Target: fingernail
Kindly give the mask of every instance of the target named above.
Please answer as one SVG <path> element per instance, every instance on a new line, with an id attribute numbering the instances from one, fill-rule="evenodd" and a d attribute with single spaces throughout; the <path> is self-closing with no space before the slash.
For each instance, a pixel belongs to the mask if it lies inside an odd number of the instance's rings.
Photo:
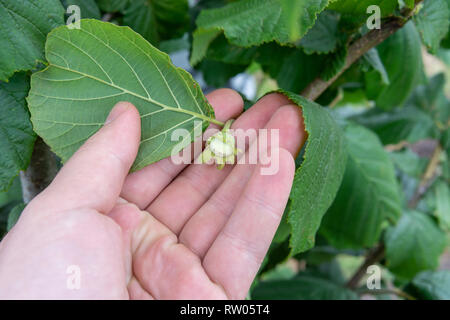
<path id="1" fill-rule="evenodd" d="M 128 108 L 128 103 L 118 102 L 111 111 L 107 118 L 105 122 L 105 126 L 106 125 L 112 122 L 121 116 Z"/>

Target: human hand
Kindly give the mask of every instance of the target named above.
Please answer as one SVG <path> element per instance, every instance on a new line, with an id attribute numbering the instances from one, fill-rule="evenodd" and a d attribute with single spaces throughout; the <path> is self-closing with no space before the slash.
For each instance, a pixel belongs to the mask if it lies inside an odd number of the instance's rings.
<path id="1" fill-rule="evenodd" d="M 221 171 L 210 165 L 175 165 L 168 157 L 137 172 L 129 174 L 129 170 L 136 156 L 140 139 L 140 119 L 137 111 L 130 103 L 118 103 L 108 118 L 108 123 L 84 144 L 64 166 L 51 184 L 26 207 L 17 224 L 0 243 L 0 298 L 54 299 L 241 299 L 245 297 L 273 238 L 288 199 L 295 169 L 294 160 L 306 137 L 300 110 L 280 94 L 272 94 L 264 97 L 242 115 L 243 103 L 241 97 L 230 89 L 220 89 L 207 96 L 214 109 L 217 118 L 222 121 L 238 117 L 232 127 L 245 129 L 254 128 L 280 129 L 279 171 L 273 175 L 260 175 L 259 165 L 241 164 L 233 166 L 228 165 Z M 69 266 L 75 266 L 79 272 L 80 288 L 67 286 Z"/>

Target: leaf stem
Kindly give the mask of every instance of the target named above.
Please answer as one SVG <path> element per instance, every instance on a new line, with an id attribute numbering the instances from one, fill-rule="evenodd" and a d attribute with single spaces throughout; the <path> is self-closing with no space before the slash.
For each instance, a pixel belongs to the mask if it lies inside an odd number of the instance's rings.
<path id="1" fill-rule="evenodd" d="M 209 122 L 217 125 L 223 127 L 227 124 L 225 123 L 224 123 L 216 119 L 210 118 L 206 118 L 203 120 L 209 121 Z"/>

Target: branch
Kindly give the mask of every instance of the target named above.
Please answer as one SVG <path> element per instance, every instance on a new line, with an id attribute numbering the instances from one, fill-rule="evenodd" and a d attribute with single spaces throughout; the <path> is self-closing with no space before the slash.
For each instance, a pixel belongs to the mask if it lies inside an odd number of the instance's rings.
<path id="1" fill-rule="evenodd" d="M 405 11 L 405 12 L 402 18 L 396 17 L 390 19 L 379 29 L 372 30 L 354 42 L 350 45 L 344 66 L 334 77 L 326 81 L 319 77 L 312 81 L 301 93 L 301 95 L 311 100 L 315 100 L 343 74 L 348 69 L 363 55 L 372 48 L 377 46 L 405 25 L 412 16 L 416 9 Z M 420 2 L 422 1 L 416 1 L 416 7 Z"/>
<path id="2" fill-rule="evenodd" d="M 42 139 L 38 137 L 36 141 L 32 155 L 30 164 L 26 171 L 21 171 L 20 176 L 24 203 L 28 203 L 38 194 L 48 186 L 55 176 L 57 172 L 57 163 L 56 158 Z"/>
<path id="3" fill-rule="evenodd" d="M 361 265 L 353 276 L 348 282 L 345 286 L 349 288 L 352 289 L 358 288 L 357 287 L 360 281 L 366 273 L 369 266 L 374 264 L 381 260 L 384 256 L 385 252 L 385 248 L 383 243 L 382 243 L 376 247 L 370 252 L 368 254 L 365 260 L 362 265 Z"/>

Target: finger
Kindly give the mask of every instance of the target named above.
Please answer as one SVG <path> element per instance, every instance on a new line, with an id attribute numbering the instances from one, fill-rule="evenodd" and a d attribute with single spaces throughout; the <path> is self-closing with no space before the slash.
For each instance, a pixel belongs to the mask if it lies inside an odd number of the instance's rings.
<path id="1" fill-rule="evenodd" d="M 170 157 L 161 160 L 129 175 L 126 180 L 122 191 L 121 196 L 128 201 L 136 204 L 139 208 L 143 209 L 147 207 L 150 203 L 186 166 L 185 164 L 177 164 L 173 163 Z M 232 89 L 219 89 L 207 95 L 207 99 L 214 109 L 216 117 L 219 121 L 224 121 L 237 116 L 242 112 L 243 106 L 243 101 L 240 95 Z"/>
<path id="2" fill-rule="evenodd" d="M 220 187 L 196 213 L 192 217 L 186 224 L 179 236 L 180 242 L 184 244 L 202 258 L 226 223 L 233 210 L 236 203 L 242 193 L 253 170 L 253 166 L 249 164 L 236 166 Z M 275 129 L 279 129 L 279 147 L 288 150 L 294 158 L 295 158 L 306 140 L 306 134 L 301 111 L 296 105 L 287 105 L 278 109 L 269 122 L 266 127 L 270 133 Z"/>
<path id="3" fill-rule="evenodd" d="M 114 220 L 122 229 L 124 241 L 124 247 L 131 251 L 133 277 L 130 277 L 128 285 L 130 297 L 134 298 L 177 299 L 222 299 L 226 298 L 222 288 L 211 282 L 203 268 L 200 259 L 177 241 L 177 237 L 165 226 L 147 212 L 141 210 L 135 205 L 122 201 L 107 215 Z"/>
<path id="4" fill-rule="evenodd" d="M 295 170 L 295 163 L 293 157 L 287 150 L 279 149 L 278 170 L 274 175 L 261 175 L 262 166 L 258 165 L 255 169 L 230 218 L 221 232 L 208 251 L 203 261 L 203 266 L 213 282 L 221 284 L 230 299 L 244 299 L 267 251 L 278 226 L 288 199 Z"/>
<path id="5" fill-rule="evenodd" d="M 174 233 L 179 234 L 184 225 L 191 217 L 198 210 L 225 179 L 232 169 L 232 166 L 228 165 L 222 170 L 218 170 L 212 165 L 191 165 L 184 170 L 150 205 L 147 209 L 150 213 L 171 229 Z M 234 129 L 239 128 L 244 130 L 251 129 L 257 130 L 264 127 L 270 118 L 277 109 L 288 101 L 285 97 L 279 94 L 274 94 L 265 97 L 258 102 L 234 122 L 232 128 Z"/>
<path id="6" fill-rule="evenodd" d="M 63 167 L 50 185 L 38 198 L 40 203 L 46 210 L 62 210 L 80 207 L 88 207 L 105 213 L 110 211 L 114 205 L 120 193 L 124 181 L 137 154 L 140 138 L 140 117 L 138 111 L 132 104 L 125 102 L 120 102 L 113 108 L 104 125 L 100 130 L 85 142 Z"/>

